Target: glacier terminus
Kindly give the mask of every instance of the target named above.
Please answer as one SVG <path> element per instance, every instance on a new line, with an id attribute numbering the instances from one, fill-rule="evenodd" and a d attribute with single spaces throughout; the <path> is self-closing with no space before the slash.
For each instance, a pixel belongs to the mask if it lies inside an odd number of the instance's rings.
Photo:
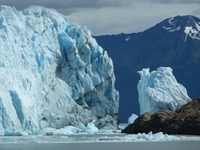
<path id="1" fill-rule="evenodd" d="M 119 95 L 114 85 L 115 81 L 114 69 L 112 61 L 108 56 L 107 52 L 103 50 L 91 36 L 90 32 L 86 27 L 75 24 L 70 24 L 67 18 L 54 10 L 38 6 L 30 6 L 20 12 L 14 8 L 6 6 L 0 6 L 0 98 L 0 135 L 25 135 L 36 134 L 41 130 L 48 128 L 53 128 L 57 129 L 69 126 L 87 125 L 88 123 L 96 121 L 95 126 L 99 128 L 113 128 L 117 127 L 118 117 Z"/>

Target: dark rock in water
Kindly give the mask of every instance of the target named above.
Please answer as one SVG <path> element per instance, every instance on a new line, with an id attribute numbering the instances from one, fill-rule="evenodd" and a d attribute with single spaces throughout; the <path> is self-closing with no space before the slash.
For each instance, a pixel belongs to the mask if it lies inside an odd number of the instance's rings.
<path id="1" fill-rule="evenodd" d="M 161 110 L 156 113 L 148 112 L 140 116 L 131 124 L 126 127 L 122 132 L 125 133 L 133 134 L 142 133 L 148 133 L 151 131 L 154 133 L 161 132 L 169 134 L 187 134 L 200 135 L 200 98 L 198 98 L 194 100 L 181 107 L 181 108 L 175 111 L 167 110 Z"/>
<path id="2" fill-rule="evenodd" d="M 164 132 L 170 134 L 193 134 L 200 135 L 200 98 L 196 99 L 183 106 L 183 107 L 177 110 L 176 109 L 176 113 L 171 120 L 170 118 L 166 123 L 166 125 L 164 129 Z"/>
<path id="3" fill-rule="evenodd" d="M 145 132 L 146 133 L 150 132 L 152 128 L 151 127 L 149 123 L 149 121 L 151 117 L 153 114 L 153 112 L 148 112 L 138 117 L 134 122 L 134 123 L 131 124 L 126 127 L 122 132 L 131 134 L 132 133 L 141 133 Z"/>

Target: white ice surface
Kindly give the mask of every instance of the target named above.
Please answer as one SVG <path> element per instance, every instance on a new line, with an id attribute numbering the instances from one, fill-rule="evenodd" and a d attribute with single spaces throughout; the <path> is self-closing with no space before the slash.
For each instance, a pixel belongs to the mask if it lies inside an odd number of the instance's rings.
<path id="1" fill-rule="evenodd" d="M 133 114 L 128 118 L 128 124 L 130 124 L 134 122 L 135 120 L 136 118 L 137 120 L 138 115 L 134 114 Z"/>
<path id="2" fill-rule="evenodd" d="M 114 87 L 115 78 L 112 60 L 108 57 L 107 52 L 102 49 L 92 37 L 90 32 L 86 27 L 82 27 L 76 24 L 70 24 L 67 18 L 54 10 L 38 6 L 31 6 L 21 11 L 19 11 L 14 8 L 6 6 L 0 6 L 0 86 L 0 135 L 20 135 L 35 134 L 39 131 L 46 128 L 62 129 L 65 130 L 66 126 L 76 126 L 81 123 L 86 125 L 93 120 L 96 120 L 95 125 L 98 127 L 117 127 L 117 117 L 113 117 L 118 113 L 119 101 L 118 93 Z"/>
<path id="3" fill-rule="evenodd" d="M 138 72 L 140 75 L 140 80 L 137 87 L 138 89 L 139 98 L 140 110 L 140 114 L 144 114 L 146 112 L 156 112 L 159 110 L 167 109 L 171 110 L 175 110 L 179 108 L 191 100 L 187 94 L 187 91 L 184 86 L 178 83 L 176 79 L 173 75 L 172 73 L 172 69 L 169 67 L 161 67 L 154 71 L 150 72 L 148 68 Z"/>

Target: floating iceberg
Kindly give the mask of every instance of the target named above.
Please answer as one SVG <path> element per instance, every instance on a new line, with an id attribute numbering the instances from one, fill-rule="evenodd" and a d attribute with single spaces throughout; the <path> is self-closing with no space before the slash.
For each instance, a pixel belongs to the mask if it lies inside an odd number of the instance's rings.
<path id="1" fill-rule="evenodd" d="M 36 135 L 51 136 L 56 135 L 57 137 L 57 135 L 61 136 L 72 135 L 72 134 L 74 135 L 91 134 L 98 133 L 99 129 L 95 126 L 95 122 L 94 120 L 90 122 L 89 122 L 86 127 L 83 123 L 80 123 L 77 127 L 73 126 L 66 126 L 62 128 L 57 129 L 55 128 L 46 128 L 42 129 L 36 133 Z"/>
<path id="2" fill-rule="evenodd" d="M 140 110 L 140 114 L 144 114 L 146 112 L 156 112 L 159 110 L 167 109 L 171 110 L 175 110 L 179 108 L 191 100 L 187 94 L 187 92 L 184 86 L 178 83 L 177 82 L 176 78 L 174 77 L 172 73 L 172 69 L 169 67 L 160 67 L 155 71 L 149 72 L 149 68 L 138 72 L 140 75 L 140 80 L 137 87 L 138 88 L 139 98 Z"/>
<path id="3" fill-rule="evenodd" d="M 134 122 L 135 120 L 135 118 L 136 120 L 138 116 L 136 114 L 132 114 L 128 119 L 128 124 L 130 124 Z"/>
<path id="4" fill-rule="evenodd" d="M 76 126 L 81 123 L 86 125 L 93 120 L 96 120 L 95 125 L 102 128 L 110 126 L 117 127 L 118 116 L 117 116 L 119 104 L 119 95 L 114 86 L 115 78 L 112 60 L 108 57 L 107 52 L 102 49 L 91 36 L 90 32 L 86 27 L 82 27 L 75 24 L 70 24 L 66 17 L 53 10 L 38 6 L 31 6 L 22 11 L 18 11 L 14 8 L 0 5 L 0 86 L 0 135 L 11 135 L 34 134 L 38 131 L 45 128 L 63 128 L 67 126 Z"/>

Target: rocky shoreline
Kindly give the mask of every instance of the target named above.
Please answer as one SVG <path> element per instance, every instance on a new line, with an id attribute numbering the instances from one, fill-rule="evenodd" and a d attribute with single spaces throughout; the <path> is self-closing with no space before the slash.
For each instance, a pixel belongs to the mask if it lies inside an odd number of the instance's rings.
<path id="1" fill-rule="evenodd" d="M 155 113 L 151 112 L 149 112 L 145 113 L 137 118 L 133 123 L 128 125 L 123 131 L 122 129 L 122 133 L 132 134 L 143 133 L 148 133 L 152 131 L 153 133 L 162 132 L 166 134 L 174 134 L 195 135 L 200 135 L 200 98 L 197 98 L 188 103 L 184 105 L 179 109 L 175 111 L 167 110 L 161 110 Z"/>

